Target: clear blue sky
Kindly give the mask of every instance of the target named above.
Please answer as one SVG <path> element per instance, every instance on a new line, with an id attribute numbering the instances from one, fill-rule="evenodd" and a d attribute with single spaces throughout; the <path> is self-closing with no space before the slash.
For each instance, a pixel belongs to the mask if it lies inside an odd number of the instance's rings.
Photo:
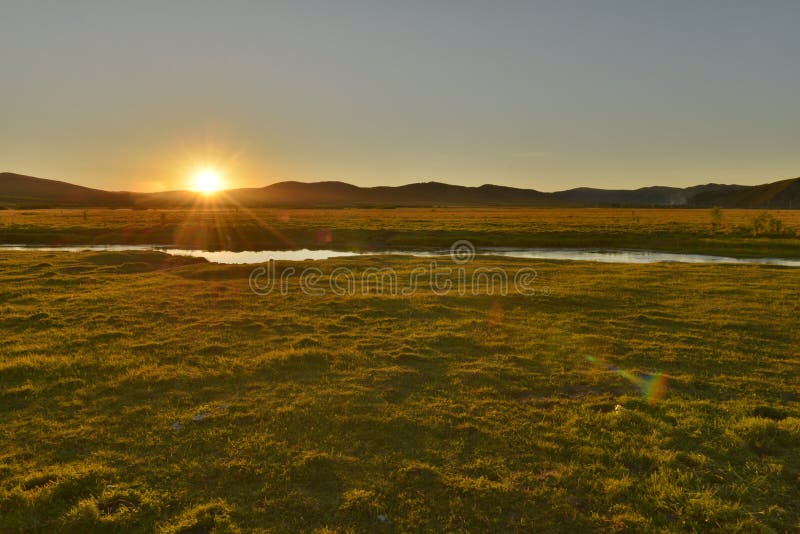
<path id="1" fill-rule="evenodd" d="M 459 1 L 132 2 L 32 1 L 0 3 L 0 169 L 109 189 L 152 190 L 185 187 L 189 169 L 206 162 L 222 169 L 231 185 L 264 185 L 281 180 L 342 180 L 363 186 L 433 180 L 470 185 L 493 183 L 552 190 L 581 186 L 632 187 L 658 184 L 682 186 L 711 181 L 750 184 L 800 176 L 800 1 L 689 1 L 481 2 Z"/>

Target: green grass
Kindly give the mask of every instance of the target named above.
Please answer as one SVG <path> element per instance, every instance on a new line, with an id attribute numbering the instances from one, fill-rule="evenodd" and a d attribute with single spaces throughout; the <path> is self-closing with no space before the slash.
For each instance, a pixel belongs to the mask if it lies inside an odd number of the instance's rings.
<path id="1" fill-rule="evenodd" d="M 435 295 L 425 286 L 414 296 L 371 295 L 308 297 L 292 284 L 288 295 L 255 296 L 247 287 L 251 267 L 215 265 L 153 253 L 77 253 L 3 252 L 0 267 L 0 531 L 139 532 L 333 531 L 380 532 L 409 531 L 794 531 L 800 527 L 800 387 L 799 270 L 778 267 L 674 264 L 629 265 L 482 259 L 472 266 L 536 267 L 538 295 Z M 587 355 L 631 373 L 668 374 L 666 395 L 649 403 L 634 384 Z M 424 260 L 398 257 L 373 257 L 312 263 L 328 274 L 334 266 L 389 266 L 407 274 Z"/>

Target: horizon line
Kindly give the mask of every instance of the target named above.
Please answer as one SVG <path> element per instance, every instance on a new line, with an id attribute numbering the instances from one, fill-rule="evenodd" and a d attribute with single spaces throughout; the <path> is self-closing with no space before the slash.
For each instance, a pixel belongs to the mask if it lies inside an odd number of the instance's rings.
<path id="1" fill-rule="evenodd" d="M 651 188 L 660 188 L 685 189 L 701 186 L 713 185 L 755 187 L 783 181 L 796 179 L 800 176 L 788 178 L 782 178 L 775 180 L 762 182 L 750 185 L 710 181 L 695 184 L 683 187 L 659 184 L 648 185 L 632 188 L 609 188 L 582 186 L 547 191 L 530 187 L 520 187 L 487 182 L 477 186 L 452 183 L 433 179 L 424 181 L 410 182 L 398 185 L 358 185 L 341 180 L 326 179 L 309 181 L 294 179 L 280 180 L 260 186 L 233 187 L 219 190 L 215 193 L 251 189 L 261 189 L 285 183 L 293 183 L 309 185 L 320 184 L 341 184 L 360 189 L 391 188 L 397 188 L 425 184 L 436 184 L 454 187 L 477 189 L 484 187 L 495 187 L 544 193 L 555 193 L 585 189 L 604 191 L 636 191 Z M 112 193 L 151 194 L 184 192 L 198 194 L 204 194 L 190 189 L 169 189 L 150 191 L 121 190 L 101 189 L 70 181 L 30 175 L 12 171 L 0 171 L 0 175 L 13 175 L 60 183 Z"/>

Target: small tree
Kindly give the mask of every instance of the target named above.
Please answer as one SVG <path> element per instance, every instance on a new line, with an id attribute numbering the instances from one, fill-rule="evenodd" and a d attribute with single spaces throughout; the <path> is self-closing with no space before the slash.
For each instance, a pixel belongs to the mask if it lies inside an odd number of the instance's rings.
<path id="1" fill-rule="evenodd" d="M 723 227 L 724 221 L 722 210 L 718 207 L 714 207 L 711 211 L 711 227 L 712 233 L 716 233 Z"/>

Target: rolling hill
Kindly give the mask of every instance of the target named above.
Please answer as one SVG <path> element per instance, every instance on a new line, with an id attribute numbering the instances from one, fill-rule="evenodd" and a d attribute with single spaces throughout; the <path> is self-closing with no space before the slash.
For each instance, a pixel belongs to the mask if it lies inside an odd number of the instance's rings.
<path id="1" fill-rule="evenodd" d="M 756 186 L 741 188 L 734 191 L 709 190 L 701 192 L 691 199 L 691 204 L 700 207 L 718 206 L 732 208 L 757 208 L 790 209 L 800 208 L 800 177 Z"/>
<path id="2" fill-rule="evenodd" d="M 134 202 L 134 194 L 127 192 L 110 192 L 76 185 L 60 181 L 32 177 L 13 173 L 0 173 L 0 206 L 37 207 L 67 207 L 90 206 L 131 206 Z"/>
<path id="3" fill-rule="evenodd" d="M 21 208 L 42 207 L 105 207 L 168 208 L 201 205 L 261 207 L 276 206 L 288 207 L 401 206 L 526 206 L 549 207 L 705 207 L 717 206 L 727 208 L 800 208 L 800 178 L 753 186 L 707 184 L 684 188 L 656 186 L 630 190 L 608 190 L 592 188 L 579 188 L 555 192 L 541 192 L 536 190 L 486 184 L 478 187 L 459 186 L 437 182 L 416 183 L 400 186 L 361 187 L 335 181 L 307 183 L 294 181 L 285 181 L 258 188 L 230 189 L 208 198 L 201 194 L 183 190 L 151 193 L 112 192 L 89 188 L 64 182 L 5 172 L 0 174 L 0 206 Z"/>
<path id="4" fill-rule="evenodd" d="M 580 188 L 552 193 L 553 197 L 566 204 L 576 206 L 688 206 L 697 195 L 707 193 L 716 193 L 723 195 L 746 189 L 747 186 L 713 184 L 714 183 L 683 188 L 658 186 L 648 187 L 632 190 L 608 190 L 589 188 Z"/>

